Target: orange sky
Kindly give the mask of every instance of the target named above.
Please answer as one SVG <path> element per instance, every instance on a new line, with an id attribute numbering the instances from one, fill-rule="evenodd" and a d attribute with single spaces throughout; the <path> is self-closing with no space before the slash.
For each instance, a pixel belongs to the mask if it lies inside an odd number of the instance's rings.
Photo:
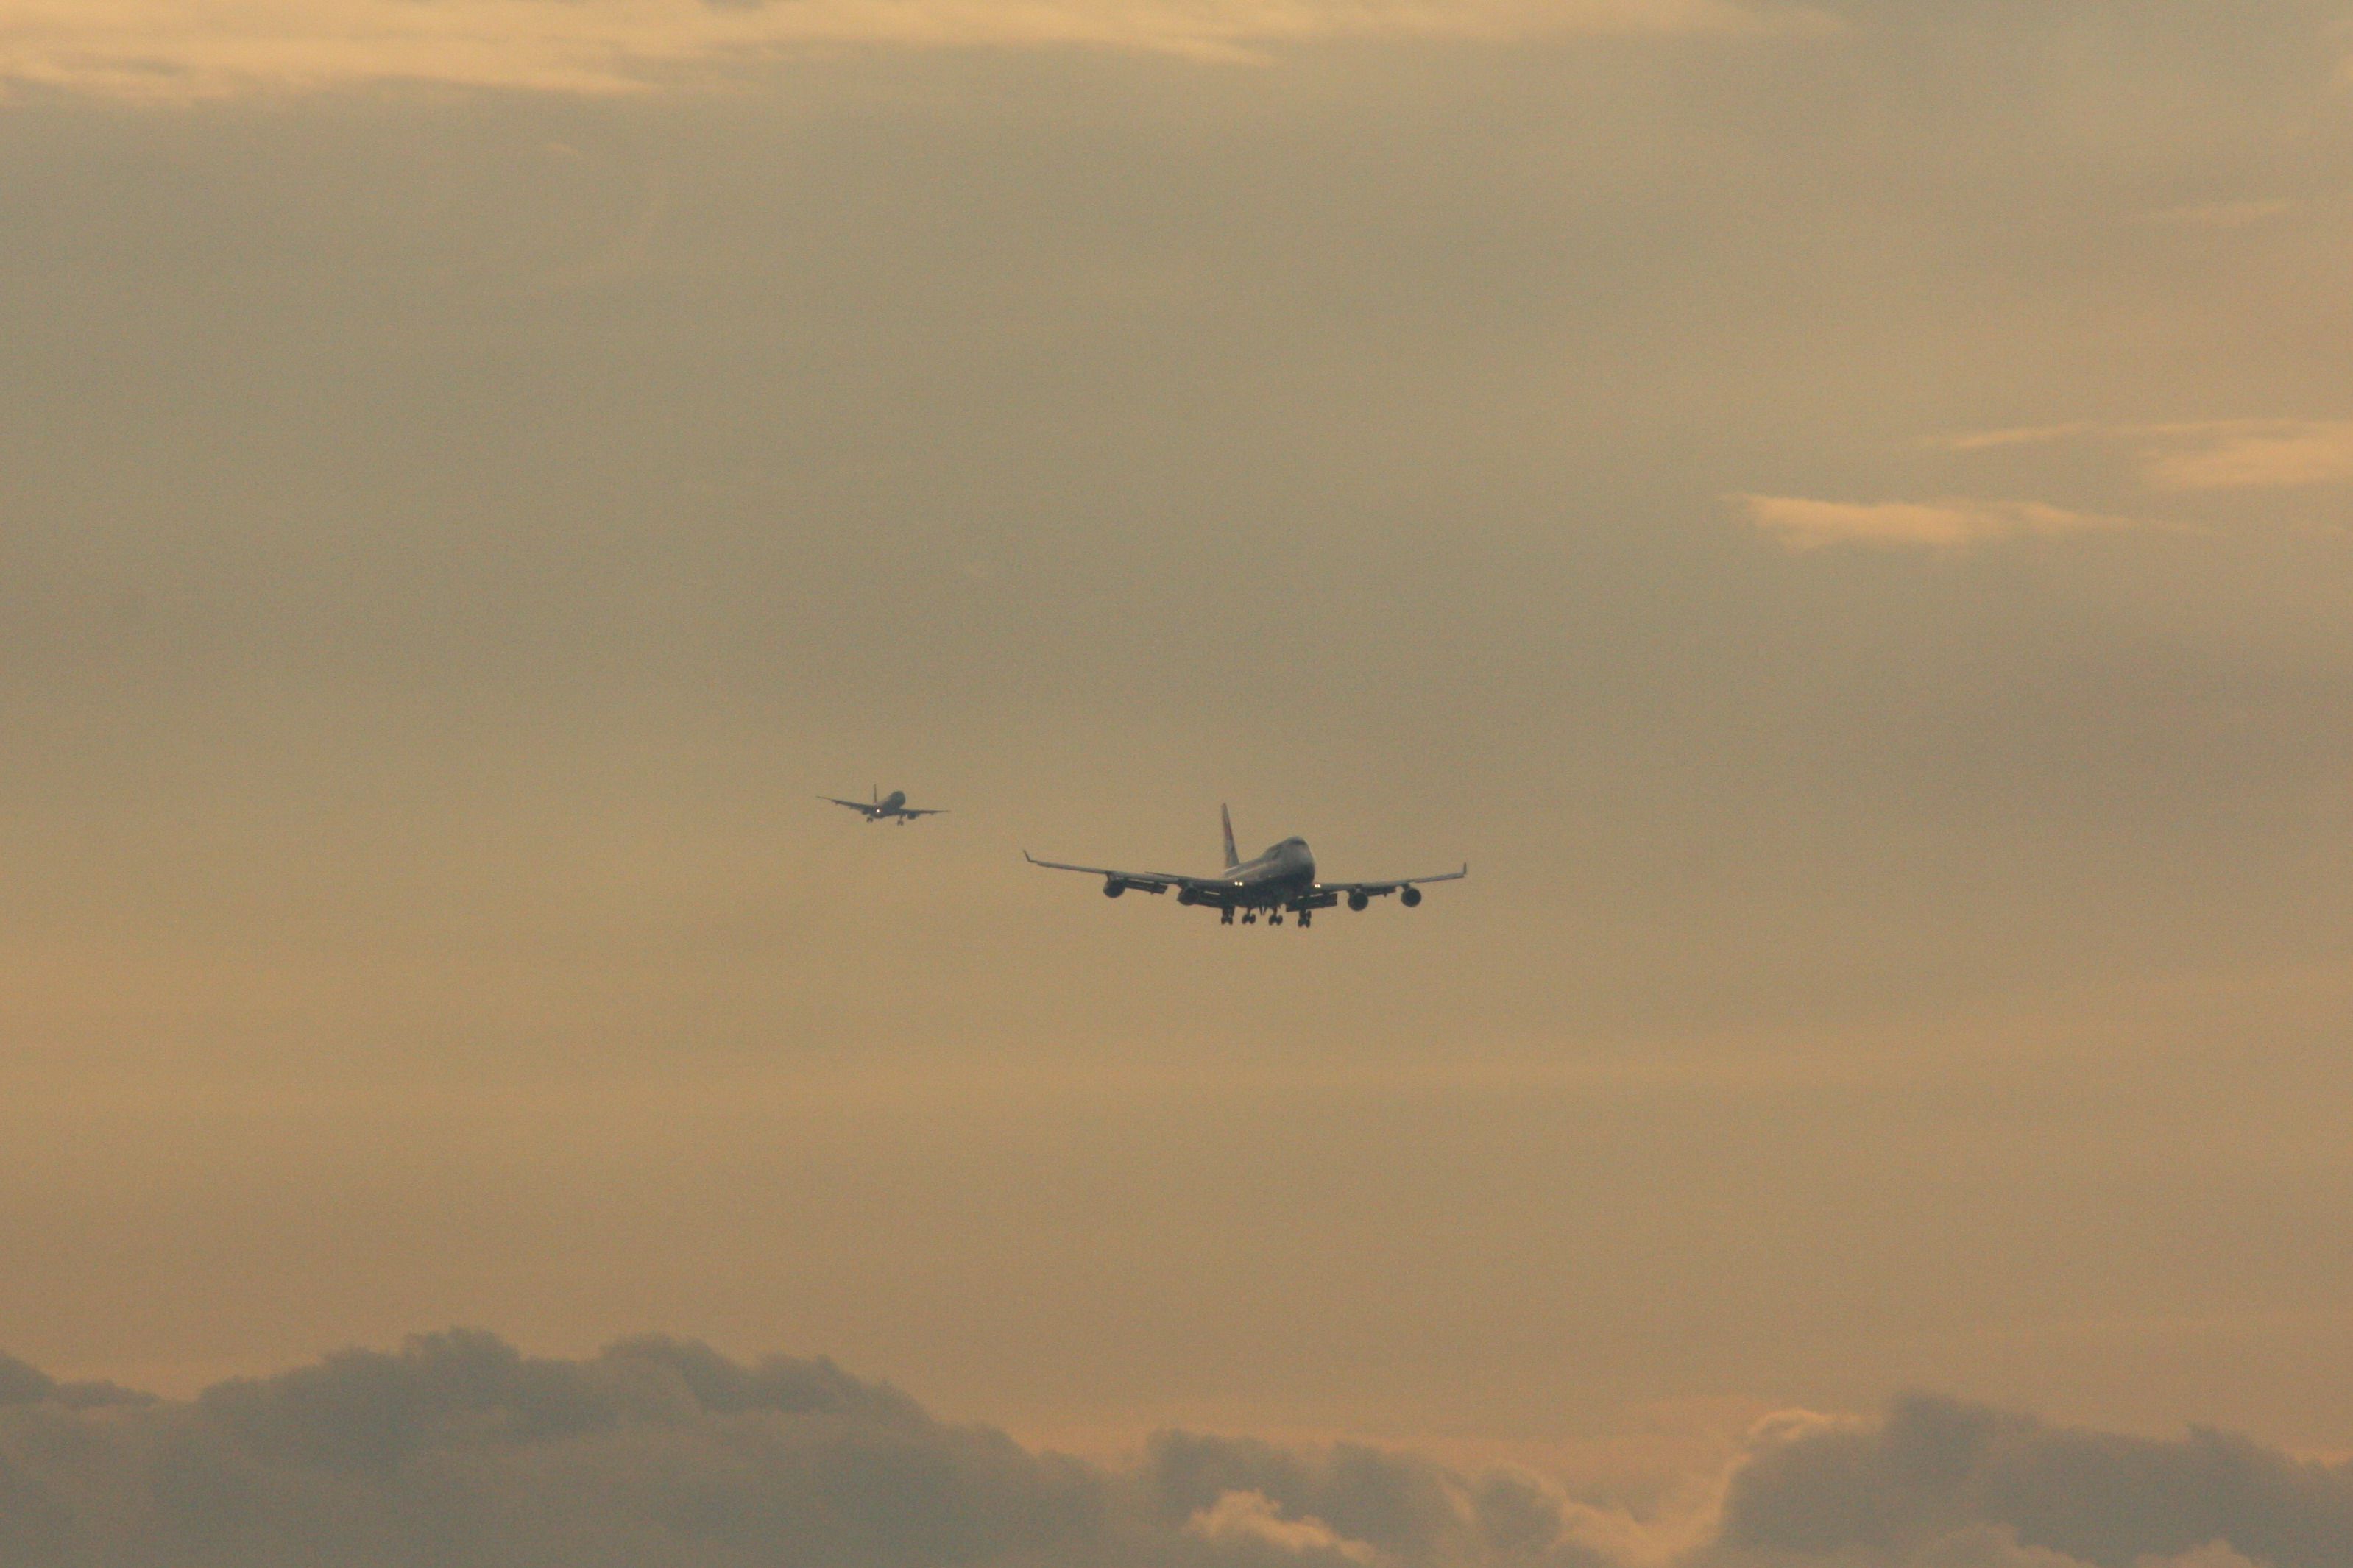
<path id="1" fill-rule="evenodd" d="M 654 1328 L 758 1353 L 834 1354 L 953 1414 L 1089 1443 L 1175 1421 L 1532 1455 L 1703 1449 L 1757 1410 L 1857 1410 L 1923 1385 L 2141 1430 L 2216 1420 L 2309 1449 L 2347 1448 L 2353 743 L 2348 737 L 2353 94 L 2321 7 L 1993 13 L 1960 5 L 535 6 L 389 7 L 17 6 L 1 25 L 0 727 L 0 1344 L 46 1369 L 170 1390 L 461 1322 L 565 1355 Z M 1250 847 L 1299 832 L 1334 877 L 1473 868 L 1423 905 L 1252 931 L 1024 867 L 1018 852 L 1184 871 L 1212 865 L 1222 800 Z M 813 798 L 881 784 L 953 815 L 871 831 Z"/>

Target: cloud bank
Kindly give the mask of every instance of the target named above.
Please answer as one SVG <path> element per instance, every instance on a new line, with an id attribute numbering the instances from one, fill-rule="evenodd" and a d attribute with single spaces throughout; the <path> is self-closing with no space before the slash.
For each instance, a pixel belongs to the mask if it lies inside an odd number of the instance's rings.
<path id="1" fill-rule="evenodd" d="M 1930 1398 L 1906 1398 L 1873 1422 L 1788 1415 L 1763 1423 L 1698 1518 L 1644 1521 L 1519 1472 L 1465 1475 L 1412 1456 L 1347 1444 L 1308 1455 L 1247 1439 L 1166 1432 L 1122 1470 L 1028 1450 L 997 1430 L 938 1423 L 905 1395 L 817 1359 L 738 1363 L 696 1343 L 645 1337 L 580 1362 L 529 1358 L 487 1332 L 417 1337 L 395 1354 L 352 1350 L 273 1377 L 224 1383 L 186 1402 L 160 1401 L 102 1384 L 66 1384 L 0 1357 L 0 1559 L 15 1568 L 118 1564 L 333 1568 L 660 1565 L 878 1568 L 953 1563 L 1102 1568 L 2337 1568 L 2353 1560 L 2353 1467 L 2320 1465 L 2211 1431 L 2162 1441 L 2054 1427 L 2031 1417 Z"/>
<path id="2" fill-rule="evenodd" d="M 1248 60 L 1282 45 L 1340 38 L 1392 37 L 1501 40 L 1573 34 L 1742 33 L 1828 26 L 1820 11 L 1741 0 L 18 0 L 0 11 L 0 84 L 159 102 L 401 82 L 589 93 L 624 92 L 723 73 L 791 48 L 832 46 L 941 47 L 1091 47 Z"/>

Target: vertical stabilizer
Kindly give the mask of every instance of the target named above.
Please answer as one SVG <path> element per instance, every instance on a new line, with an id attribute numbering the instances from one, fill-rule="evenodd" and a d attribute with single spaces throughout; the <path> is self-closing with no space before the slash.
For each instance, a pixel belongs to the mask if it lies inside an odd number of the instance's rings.
<path id="1" fill-rule="evenodd" d="M 1229 809 L 1221 804 L 1221 822 L 1223 833 L 1223 847 L 1226 868 L 1230 870 L 1240 864 L 1240 858 L 1237 852 Z"/>

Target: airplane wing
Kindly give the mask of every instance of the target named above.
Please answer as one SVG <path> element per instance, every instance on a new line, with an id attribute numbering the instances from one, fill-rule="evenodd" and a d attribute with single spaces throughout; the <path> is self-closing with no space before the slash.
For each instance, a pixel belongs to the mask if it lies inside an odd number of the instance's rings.
<path id="1" fill-rule="evenodd" d="M 1060 869 L 1104 877 L 1107 889 L 1139 889 L 1157 895 L 1173 888 L 1223 886 L 1218 879 L 1201 879 L 1175 874 L 1153 872 L 1134 872 L 1110 868 L 1041 860 L 1025 851 L 1024 857 L 1030 864 L 1046 868 Z"/>
<path id="2" fill-rule="evenodd" d="M 875 809 L 871 803 L 832 797 L 818 797 L 818 798 L 864 813 L 871 813 Z"/>
<path id="3" fill-rule="evenodd" d="M 1386 896 L 1397 891 L 1427 884 L 1467 878 L 1467 863 L 1456 872 L 1414 878 L 1371 881 L 1316 882 L 1314 889 L 1317 894 L 1329 893 L 1345 896 L 1360 894 L 1369 897 Z"/>
<path id="4" fill-rule="evenodd" d="M 898 815 L 907 817 L 918 817 L 934 815 L 946 815 L 951 808 L 902 808 Z"/>

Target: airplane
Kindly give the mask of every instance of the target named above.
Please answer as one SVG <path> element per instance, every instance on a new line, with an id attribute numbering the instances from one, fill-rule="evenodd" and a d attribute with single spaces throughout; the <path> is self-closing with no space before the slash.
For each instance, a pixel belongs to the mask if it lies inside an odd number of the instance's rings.
<path id="1" fill-rule="evenodd" d="M 1245 863 L 1237 853 L 1229 811 L 1221 806 L 1226 869 L 1220 877 L 1197 877 L 1155 872 L 1134 872 L 1041 860 L 1024 851 L 1025 859 L 1039 867 L 1103 876 L 1104 896 L 1115 899 L 1133 889 L 1158 895 L 1175 889 L 1179 905 L 1219 908 L 1221 924 L 1233 925 L 1238 910 L 1243 924 L 1255 923 L 1262 911 L 1269 925 L 1282 925 L 1285 911 L 1294 912 L 1301 929 L 1310 927 L 1314 911 L 1333 907 L 1345 897 L 1352 911 L 1363 911 L 1373 898 L 1398 892 L 1401 903 L 1411 908 L 1422 902 L 1421 885 L 1467 877 L 1467 863 L 1455 873 L 1382 881 L 1318 882 L 1314 860 L 1304 839 L 1295 837 L 1284 839 Z"/>
<path id="2" fill-rule="evenodd" d="M 902 827 L 914 819 L 927 816 L 946 814 L 946 808 L 912 808 L 905 805 L 906 796 L 904 791 L 895 790 L 886 796 L 881 795 L 877 785 L 871 802 L 864 803 L 835 797 L 818 797 L 859 812 L 867 823 L 894 818 Z"/>

